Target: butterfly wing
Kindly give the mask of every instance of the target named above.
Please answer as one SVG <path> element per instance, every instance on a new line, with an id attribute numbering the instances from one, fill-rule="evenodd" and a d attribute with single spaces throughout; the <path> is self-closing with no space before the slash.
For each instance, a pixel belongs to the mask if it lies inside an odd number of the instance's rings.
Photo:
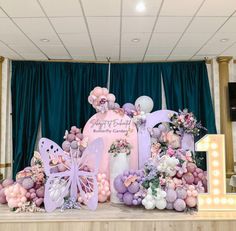
<path id="1" fill-rule="evenodd" d="M 71 183 L 71 160 L 70 156 L 63 151 L 56 143 L 46 138 L 41 138 L 39 142 L 39 149 L 43 163 L 45 173 L 48 179 L 45 185 L 45 191 L 44 200 L 45 208 L 47 212 L 51 212 L 62 205 L 64 202 L 64 198 L 69 194 L 69 190 Z"/>
<path id="2" fill-rule="evenodd" d="M 103 148 L 103 142 L 102 138 L 98 138 L 88 145 L 79 161 L 78 165 L 78 169 L 77 184 L 79 191 L 84 203 L 86 204 L 89 209 L 94 210 L 97 208 L 98 200 L 98 192 L 96 174 L 97 176 L 100 161 L 101 159 Z"/>

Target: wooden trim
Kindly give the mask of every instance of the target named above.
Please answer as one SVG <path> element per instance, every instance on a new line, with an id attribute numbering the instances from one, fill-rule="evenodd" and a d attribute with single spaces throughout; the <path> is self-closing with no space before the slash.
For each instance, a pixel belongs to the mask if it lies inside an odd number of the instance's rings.
<path id="1" fill-rule="evenodd" d="M 11 167 L 11 163 L 7 163 L 3 164 L 0 164 L 0 168 L 6 168 Z"/>

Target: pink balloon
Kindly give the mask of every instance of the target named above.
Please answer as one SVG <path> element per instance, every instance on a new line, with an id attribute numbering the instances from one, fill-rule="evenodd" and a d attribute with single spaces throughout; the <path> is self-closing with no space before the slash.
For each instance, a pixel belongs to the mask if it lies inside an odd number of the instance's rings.
<path id="1" fill-rule="evenodd" d="M 196 197 L 194 197 L 190 196 L 192 197 L 187 197 L 185 201 L 188 207 L 192 207 L 191 208 L 196 206 L 197 205 L 197 201 Z"/>
<path id="2" fill-rule="evenodd" d="M 108 89 L 106 88 L 102 88 L 102 94 L 104 95 L 108 95 L 109 93 Z"/>
<path id="3" fill-rule="evenodd" d="M 103 91 L 101 87 L 95 87 L 92 92 L 92 94 L 96 96 L 101 96 L 99 95 L 103 94 Z"/>
<path id="4" fill-rule="evenodd" d="M 114 102 L 115 102 L 116 97 L 115 96 L 114 94 L 108 94 L 107 97 L 108 100 Z"/>
<path id="5" fill-rule="evenodd" d="M 89 95 L 88 97 L 88 101 L 91 105 L 92 104 L 94 99 L 93 99 L 92 95 Z"/>

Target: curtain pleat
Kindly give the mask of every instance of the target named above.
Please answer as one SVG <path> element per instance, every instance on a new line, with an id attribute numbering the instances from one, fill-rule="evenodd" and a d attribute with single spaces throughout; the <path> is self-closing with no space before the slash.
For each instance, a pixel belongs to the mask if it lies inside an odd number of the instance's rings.
<path id="1" fill-rule="evenodd" d="M 111 68 L 110 91 L 116 96 L 117 100 L 116 100 L 121 106 L 125 103 L 129 102 L 134 104 L 136 99 L 140 96 L 145 95 L 150 96 L 154 102 L 154 106 L 153 111 L 160 110 L 162 106 L 161 89 L 161 65 L 158 63 L 146 63 L 144 64 L 112 64 Z"/>

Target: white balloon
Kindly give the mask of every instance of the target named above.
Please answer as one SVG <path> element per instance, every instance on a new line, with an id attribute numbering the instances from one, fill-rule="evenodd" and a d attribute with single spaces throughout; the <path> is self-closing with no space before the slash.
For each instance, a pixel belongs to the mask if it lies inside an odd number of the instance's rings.
<path id="1" fill-rule="evenodd" d="M 162 200 L 157 200 L 156 203 L 156 208 L 160 210 L 166 209 L 165 208 L 167 204 L 166 200 L 164 199 L 160 199 Z"/>
<path id="2" fill-rule="evenodd" d="M 150 113 L 152 111 L 154 104 L 153 100 L 148 96 L 140 96 L 140 97 L 136 99 L 135 104 L 136 108 L 140 107 L 140 110 L 145 112 L 146 113 Z"/>

